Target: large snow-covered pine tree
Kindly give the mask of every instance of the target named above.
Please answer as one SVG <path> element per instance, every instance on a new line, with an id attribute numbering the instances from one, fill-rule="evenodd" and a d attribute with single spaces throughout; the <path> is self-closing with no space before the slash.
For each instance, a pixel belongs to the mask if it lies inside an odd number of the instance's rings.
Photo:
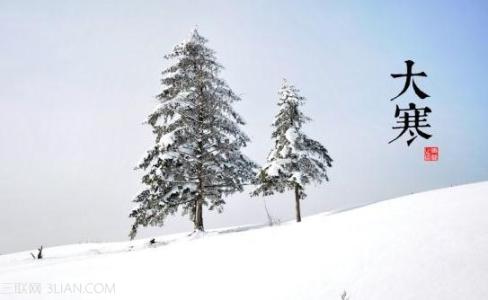
<path id="1" fill-rule="evenodd" d="M 310 120 L 300 110 L 300 106 L 304 104 L 305 98 L 299 95 L 299 90 L 285 80 L 283 80 L 283 84 L 279 92 L 279 102 L 278 100 L 279 111 L 272 125 L 274 129 L 272 136 L 274 147 L 268 156 L 267 161 L 258 174 L 258 186 L 252 193 L 253 196 L 262 195 L 266 196 L 274 194 L 275 192 L 282 193 L 287 190 L 294 190 L 295 198 L 296 218 L 297 222 L 301 222 L 300 201 L 306 197 L 305 191 L 305 186 L 312 182 L 320 183 L 325 180 L 328 181 L 327 168 L 332 166 L 332 160 L 328 153 L 327 149 L 318 142 L 307 137 L 302 131 L 302 125 Z"/>
<path id="2" fill-rule="evenodd" d="M 157 225 L 161 226 L 168 215 L 176 213 L 180 208 L 184 215 L 188 214 L 194 223 L 195 230 L 204 230 L 203 217 L 203 206 L 221 211 L 225 203 L 223 197 L 229 194 L 243 190 L 243 185 L 255 178 L 257 165 L 241 153 L 241 149 L 249 142 L 249 138 L 242 132 L 240 127 L 245 124 L 240 115 L 233 109 L 232 104 L 240 99 L 219 76 L 222 66 L 217 62 L 213 51 L 206 46 L 207 40 L 198 33 L 196 29 L 192 32 L 190 39 L 178 45 L 165 58 L 174 61 L 173 65 L 163 71 L 162 92 L 157 97 L 159 103 L 154 112 L 150 114 L 147 121 L 156 137 L 154 147 L 148 151 L 138 168 L 145 171 L 142 181 L 146 188 L 135 199 L 136 206 L 129 215 L 135 219 L 130 235 L 133 239 L 139 226 Z"/>

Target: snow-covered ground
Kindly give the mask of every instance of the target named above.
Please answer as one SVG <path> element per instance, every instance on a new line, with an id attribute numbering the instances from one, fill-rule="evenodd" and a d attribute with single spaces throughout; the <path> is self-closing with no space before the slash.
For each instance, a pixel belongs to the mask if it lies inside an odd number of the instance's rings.
<path id="1" fill-rule="evenodd" d="M 175 235 L 158 237 L 156 245 L 148 246 L 148 240 L 114 243 L 95 243 L 63 246 L 44 249 L 44 260 L 33 260 L 29 251 L 0 256 L 0 299 L 250 299 L 306 299 L 339 300 L 345 289 L 351 300 L 362 299 L 381 300 L 418 299 L 488 299 L 488 182 L 484 182 L 412 195 L 334 214 L 323 214 L 305 218 L 300 225 L 292 222 L 272 227 L 245 227 L 213 231 L 201 236 Z"/>

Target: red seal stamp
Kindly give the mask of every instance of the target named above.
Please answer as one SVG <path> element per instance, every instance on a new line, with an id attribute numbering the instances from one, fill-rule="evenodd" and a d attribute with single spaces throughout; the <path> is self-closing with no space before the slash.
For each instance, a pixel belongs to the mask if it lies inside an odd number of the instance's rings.
<path id="1" fill-rule="evenodd" d="M 424 161 L 437 161 L 439 158 L 439 151 L 438 147 L 425 147 L 424 150 Z"/>

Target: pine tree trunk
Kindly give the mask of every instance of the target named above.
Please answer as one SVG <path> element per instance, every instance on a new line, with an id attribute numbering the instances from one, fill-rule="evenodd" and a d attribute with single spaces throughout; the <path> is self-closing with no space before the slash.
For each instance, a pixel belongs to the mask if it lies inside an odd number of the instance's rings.
<path id="1" fill-rule="evenodd" d="M 300 203 L 299 188 L 298 184 L 295 184 L 295 200 L 296 216 L 296 220 L 297 222 L 301 222 L 301 216 Z"/>
<path id="2" fill-rule="evenodd" d="M 203 218 L 203 213 L 204 189 L 204 182 L 203 165 L 203 161 L 202 156 L 204 152 L 204 146 L 202 141 L 204 136 L 203 131 L 202 125 L 204 121 L 202 110 L 202 106 L 204 105 L 204 100 L 205 96 L 204 91 L 204 85 L 200 83 L 199 86 L 199 91 L 198 110 L 198 122 L 199 126 L 198 131 L 200 137 L 197 143 L 197 149 L 198 157 L 199 161 L 197 169 L 198 175 L 198 194 L 195 205 L 196 205 L 196 211 L 194 225 L 194 231 L 204 231 Z M 202 69 L 198 65 L 194 65 L 195 69 L 200 76 Z"/>
<path id="3" fill-rule="evenodd" d="M 203 163 L 199 162 L 197 167 L 198 171 L 198 193 L 195 204 L 194 228 L 195 231 L 204 231 L 203 218 L 203 208 L 204 194 L 203 169 Z M 200 153 L 204 152 L 202 150 L 203 146 L 201 142 L 198 142 L 198 147 L 199 153 Z"/>
<path id="4" fill-rule="evenodd" d="M 203 206 L 201 197 L 199 197 L 196 202 L 196 210 L 195 214 L 194 227 L 195 231 L 204 231 L 203 218 Z"/>
<path id="5" fill-rule="evenodd" d="M 192 213 L 192 221 L 195 225 L 196 221 L 196 200 L 195 202 L 191 209 Z"/>
<path id="6" fill-rule="evenodd" d="M 203 183 L 202 168 L 202 164 L 200 163 L 198 167 L 199 171 L 198 172 L 199 177 L 198 182 L 199 180 L 198 187 L 198 194 L 195 203 L 194 229 L 196 231 L 204 231 L 203 218 L 203 212 L 204 190 Z"/>

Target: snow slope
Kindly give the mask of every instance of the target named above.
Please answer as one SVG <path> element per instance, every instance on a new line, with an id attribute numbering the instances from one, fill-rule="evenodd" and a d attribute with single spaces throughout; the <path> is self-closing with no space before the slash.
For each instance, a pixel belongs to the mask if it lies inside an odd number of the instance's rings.
<path id="1" fill-rule="evenodd" d="M 347 290 L 350 300 L 363 299 L 379 300 L 404 299 L 488 299 L 488 182 L 484 182 L 412 195 L 334 214 L 322 214 L 306 218 L 299 225 L 291 222 L 279 226 L 255 228 L 238 228 L 211 232 L 198 237 L 183 234 L 159 237 L 157 245 L 149 247 L 146 239 L 130 242 L 71 245 L 45 249 L 45 259 L 35 262 L 27 252 L 0 256 L 0 299 L 311 299 L 332 300 L 341 299 L 342 291 Z M 46 289 L 49 284 L 85 284 L 90 283 L 115 284 L 115 290 L 110 293 L 65 292 L 55 293 Z M 11 283 L 41 283 L 42 293 L 13 293 Z"/>

